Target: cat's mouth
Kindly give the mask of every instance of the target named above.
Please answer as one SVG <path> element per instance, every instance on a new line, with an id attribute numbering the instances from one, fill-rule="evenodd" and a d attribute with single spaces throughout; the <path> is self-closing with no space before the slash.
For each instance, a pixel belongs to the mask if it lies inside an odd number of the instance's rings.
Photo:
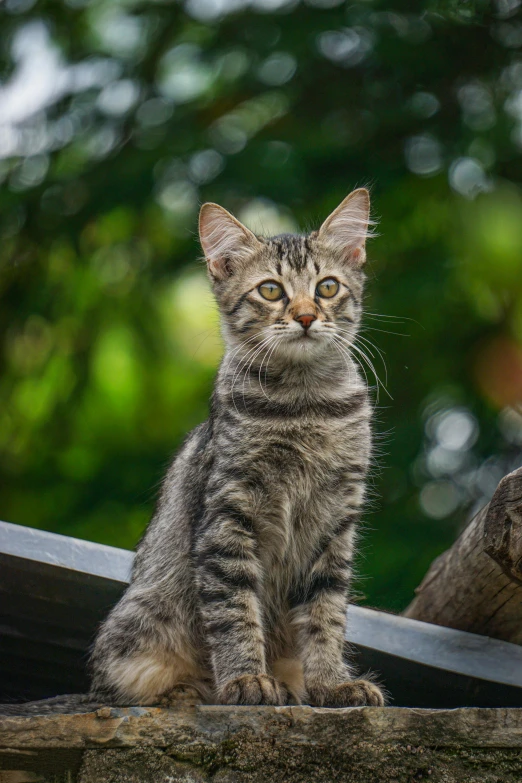
<path id="1" fill-rule="evenodd" d="M 308 330 L 303 330 L 302 333 L 293 335 L 293 341 L 302 342 L 315 342 L 321 337 L 315 332 L 311 332 Z"/>

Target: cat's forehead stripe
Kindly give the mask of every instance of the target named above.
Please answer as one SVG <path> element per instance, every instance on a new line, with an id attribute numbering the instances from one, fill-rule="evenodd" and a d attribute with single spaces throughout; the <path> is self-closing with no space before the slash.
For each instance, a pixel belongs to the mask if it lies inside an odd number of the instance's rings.
<path id="1" fill-rule="evenodd" d="M 268 242 L 275 251 L 279 262 L 278 267 L 278 273 L 281 274 L 280 269 L 280 263 L 287 263 L 292 270 L 301 271 L 306 267 L 310 250 L 307 237 L 298 235 L 284 234 L 269 239 Z"/>
<path id="2" fill-rule="evenodd" d="M 308 237 L 294 234 L 282 234 L 279 236 L 271 237 L 265 240 L 276 256 L 275 268 L 280 276 L 284 273 L 284 268 L 297 272 L 301 272 L 313 263 L 310 255 L 310 245 Z M 315 271 L 318 272 L 319 268 L 316 262 L 314 262 Z"/>

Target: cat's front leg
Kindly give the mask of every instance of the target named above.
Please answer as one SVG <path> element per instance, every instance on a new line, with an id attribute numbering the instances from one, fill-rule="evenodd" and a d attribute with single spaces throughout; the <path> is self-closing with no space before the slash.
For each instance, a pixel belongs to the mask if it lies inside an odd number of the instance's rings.
<path id="1" fill-rule="evenodd" d="M 197 546 L 198 582 L 202 617 L 214 675 L 218 701 L 223 704 L 258 704 L 279 705 L 288 703 L 289 695 L 285 687 L 267 673 L 265 644 L 260 596 L 262 580 L 262 568 L 255 551 L 256 547 L 250 520 L 240 510 L 228 505 L 208 519 Z"/>
<path id="2" fill-rule="evenodd" d="M 316 706 L 337 707 L 360 706 L 382 706 L 385 702 L 381 691 L 373 682 L 355 679 L 343 656 L 348 592 L 351 575 L 351 557 L 352 551 L 350 530 L 351 522 L 347 520 L 338 534 L 333 536 L 316 558 L 307 576 L 299 586 L 293 600 L 295 607 L 293 613 L 302 662 L 306 688 L 310 703 Z"/>

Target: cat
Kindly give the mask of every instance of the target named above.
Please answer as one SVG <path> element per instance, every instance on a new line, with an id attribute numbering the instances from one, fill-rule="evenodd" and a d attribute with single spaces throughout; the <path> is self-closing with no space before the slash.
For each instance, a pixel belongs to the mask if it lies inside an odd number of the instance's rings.
<path id="1" fill-rule="evenodd" d="M 200 238 L 213 290 L 219 306 L 226 351 L 217 376 L 208 420 L 190 433 L 166 475 L 156 512 L 138 548 L 130 586 L 100 629 L 92 654 L 93 692 L 106 694 L 118 703 L 149 704 L 191 697 L 208 703 L 280 705 L 305 702 L 317 706 L 383 705 L 383 693 L 374 682 L 355 678 L 343 655 L 347 604 L 357 525 L 362 509 L 371 448 L 369 393 L 349 352 L 361 321 L 366 238 L 371 234 L 368 190 L 356 189 L 329 216 L 319 230 L 306 235 L 256 236 L 221 206 L 206 202 L 200 211 Z"/>

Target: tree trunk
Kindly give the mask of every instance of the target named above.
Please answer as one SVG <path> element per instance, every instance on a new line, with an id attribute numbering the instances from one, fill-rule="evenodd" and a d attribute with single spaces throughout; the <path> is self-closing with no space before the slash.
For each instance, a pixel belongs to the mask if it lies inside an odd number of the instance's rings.
<path id="1" fill-rule="evenodd" d="M 522 467 L 504 477 L 498 486 L 490 503 L 476 515 L 451 548 L 438 557 L 432 564 L 420 586 L 416 590 L 416 597 L 403 613 L 406 617 L 492 637 L 522 645 Z"/>

